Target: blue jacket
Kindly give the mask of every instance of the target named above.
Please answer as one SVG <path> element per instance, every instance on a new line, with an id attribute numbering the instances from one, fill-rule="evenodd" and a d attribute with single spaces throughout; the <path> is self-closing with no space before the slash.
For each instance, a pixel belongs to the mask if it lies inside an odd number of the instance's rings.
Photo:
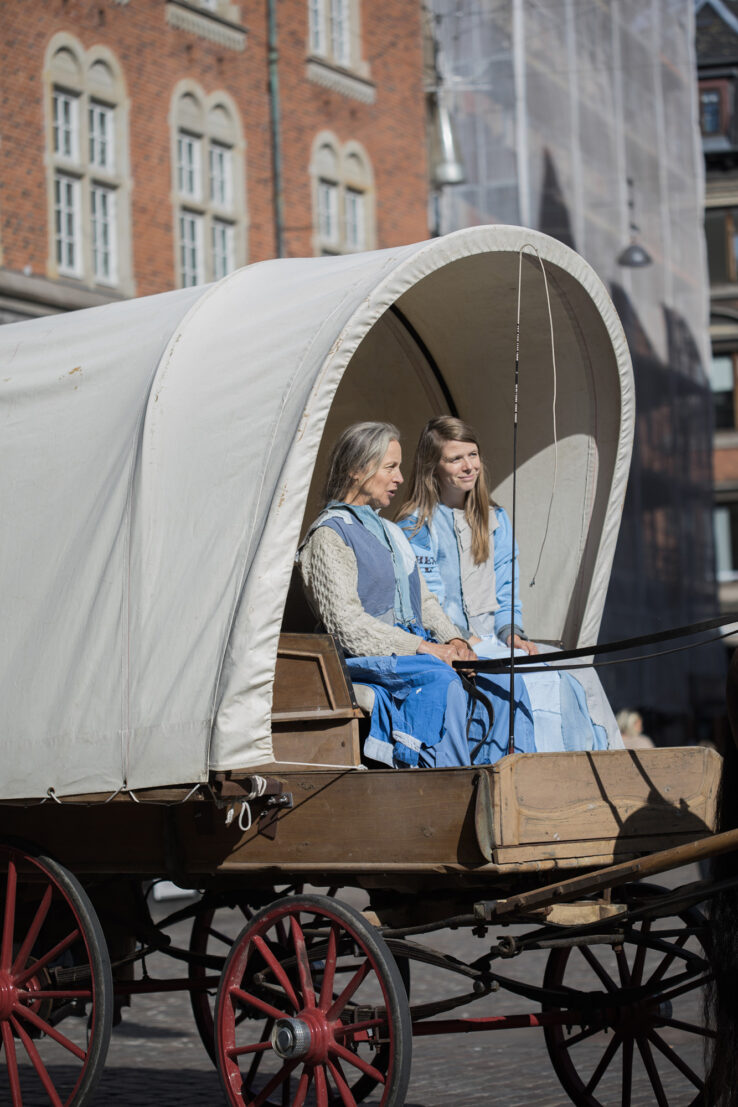
<path id="1" fill-rule="evenodd" d="M 457 623 L 464 634 L 474 633 L 481 637 L 493 633 L 504 642 L 512 631 L 524 637 L 519 585 L 518 551 L 515 547 L 515 591 L 514 622 L 510 622 L 513 566 L 512 529 L 508 515 L 501 506 L 490 509 L 490 560 L 481 566 L 474 566 L 472 561 L 470 529 L 461 511 L 453 512 L 453 526 L 456 542 L 452 547 L 450 529 L 438 515 L 438 508 L 429 522 L 413 535 L 417 516 L 411 515 L 399 521 L 415 553 L 419 568 L 430 590 L 436 595 L 447 614 Z"/>

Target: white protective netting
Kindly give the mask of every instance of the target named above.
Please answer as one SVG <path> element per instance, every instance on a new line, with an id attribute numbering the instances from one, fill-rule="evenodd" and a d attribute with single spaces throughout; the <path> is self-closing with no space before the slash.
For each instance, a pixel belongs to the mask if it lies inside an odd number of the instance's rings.
<path id="1" fill-rule="evenodd" d="M 435 36 L 439 97 L 450 112 L 467 181 L 437 190 L 436 205 L 440 233 L 487 222 L 518 223 L 544 231 L 580 251 L 609 288 L 628 336 L 636 382 L 638 418 L 633 469 L 602 636 L 622 637 L 712 616 L 717 606 L 713 564 L 711 446 L 711 400 L 704 369 L 708 355 L 708 291 L 702 223 L 704 174 L 697 119 L 693 0 L 428 0 L 429 25 Z M 621 667 L 607 677 L 614 704 L 682 714 L 707 710 L 721 698 L 722 666 L 720 655 L 709 648 L 645 666 Z M 632 220 L 653 264 L 637 269 L 623 268 L 617 259 L 629 241 Z"/>

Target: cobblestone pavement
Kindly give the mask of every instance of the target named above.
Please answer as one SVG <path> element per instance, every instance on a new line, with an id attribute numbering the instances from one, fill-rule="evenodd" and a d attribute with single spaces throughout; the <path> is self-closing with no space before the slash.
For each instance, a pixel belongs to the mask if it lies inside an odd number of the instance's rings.
<path id="1" fill-rule="evenodd" d="M 114 1032 L 105 1072 L 94 1101 L 97 1107 L 174 1107 L 221 1107 L 225 1102 L 216 1073 L 202 1047 L 194 1024 L 187 993 L 135 996 Z M 413 1046 L 413 1067 L 406 1107 L 447 1107 L 451 1105 L 509 1107 L 562 1107 L 571 1102 L 553 1071 L 541 1029 L 516 1030 L 415 1039 Z M 536 1010 L 535 1003 L 502 992 L 450 1015 L 510 1014 Z M 483 943 L 464 932 L 447 932 L 433 936 L 433 946 L 470 960 L 484 952 Z M 499 971 L 537 984 L 541 981 L 547 954 L 533 951 L 500 967 Z M 689 1085 L 672 1064 L 662 1064 L 658 1054 L 670 1107 L 686 1107 L 694 1098 Z M 425 1002 L 439 997 L 438 971 L 412 966 L 412 1003 Z M 701 1045 L 695 1036 L 673 1029 L 663 1032 L 691 1068 L 701 1071 Z M 587 1080 L 613 1036 L 596 1035 L 576 1048 Z M 631 1107 L 651 1107 L 657 1100 L 642 1068 L 632 1092 Z M 590 969 L 581 954 L 574 953 L 570 964 L 577 969 L 564 981 L 575 986 L 602 987 L 591 982 Z M 619 1081 L 609 1085 L 604 1077 L 597 1090 L 605 1107 L 620 1107 Z M 151 975 L 181 976 L 183 965 L 167 960 L 164 966 L 151 962 Z M 235 912 L 218 916 L 217 926 L 234 934 L 240 926 Z M 678 1015 L 699 1021 L 698 1002 L 692 993 L 686 1011 Z M 176 945 L 187 945 L 187 928 L 183 925 L 171 932 Z M 453 977 L 448 991 L 467 991 L 463 981 Z M 181 906 L 181 902 L 162 904 L 168 910 Z M 0 1103 L 7 1103 L 5 1090 L 0 1088 Z M 24 1100 L 24 1107 L 36 1107 L 36 1101 Z M 609 947 L 602 947 L 604 957 L 613 956 Z M 41 1094 L 37 1107 L 50 1101 Z M 614 961 L 609 971 L 618 975 Z M 613 1067 L 619 1076 L 619 1060 Z"/>

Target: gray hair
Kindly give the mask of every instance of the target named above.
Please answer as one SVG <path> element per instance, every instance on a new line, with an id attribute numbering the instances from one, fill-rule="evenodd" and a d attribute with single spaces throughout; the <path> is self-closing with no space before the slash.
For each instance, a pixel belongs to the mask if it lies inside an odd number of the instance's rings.
<path id="1" fill-rule="evenodd" d="M 400 440 L 400 433 L 395 425 L 383 422 L 360 422 L 352 425 L 345 429 L 336 442 L 331 452 L 324 493 L 326 503 L 332 500 L 343 501 L 350 491 L 355 479 L 353 474 L 361 474 L 365 479 L 374 475 L 378 470 L 391 442 Z"/>

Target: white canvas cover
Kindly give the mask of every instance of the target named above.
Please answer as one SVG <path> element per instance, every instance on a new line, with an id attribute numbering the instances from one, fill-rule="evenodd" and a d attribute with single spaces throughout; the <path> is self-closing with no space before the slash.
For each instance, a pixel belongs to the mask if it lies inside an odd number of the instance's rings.
<path id="1" fill-rule="evenodd" d="M 318 502 L 312 484 L 337 429 L 356 418 L 392 418 L 402 428 L 407 456 L 426 417 L 454 407 L 479 429 L 499 501 L 509 507 L 518 251 L 527 243 L 537 247 L 548 273 L 556 344 L 557 447 L 552 422 L 553 382 L 546 297 L 536 257 L 525 258 L 521 328 L 518 523 L 523 601 L 529 633 L 574 644 L 592 642 L 598 632 L 627 479 L 634 415 L 630 360 L 620 324 L 602 283 L 579 255 L 544 235 L 511 226 L 467 229 L 431 242 L 345 257 L 270 261 L 242 269 L 216 284 L 0 328 L 1 505 L 3 526 L 0 566 L 3 591 L 0 663 L 4 751 L 0 799 L 59 796 L 207 780 L 209 770 L 252 768 L 272 760 L 269 709 L 277 645 L 296 545 Z"/>

